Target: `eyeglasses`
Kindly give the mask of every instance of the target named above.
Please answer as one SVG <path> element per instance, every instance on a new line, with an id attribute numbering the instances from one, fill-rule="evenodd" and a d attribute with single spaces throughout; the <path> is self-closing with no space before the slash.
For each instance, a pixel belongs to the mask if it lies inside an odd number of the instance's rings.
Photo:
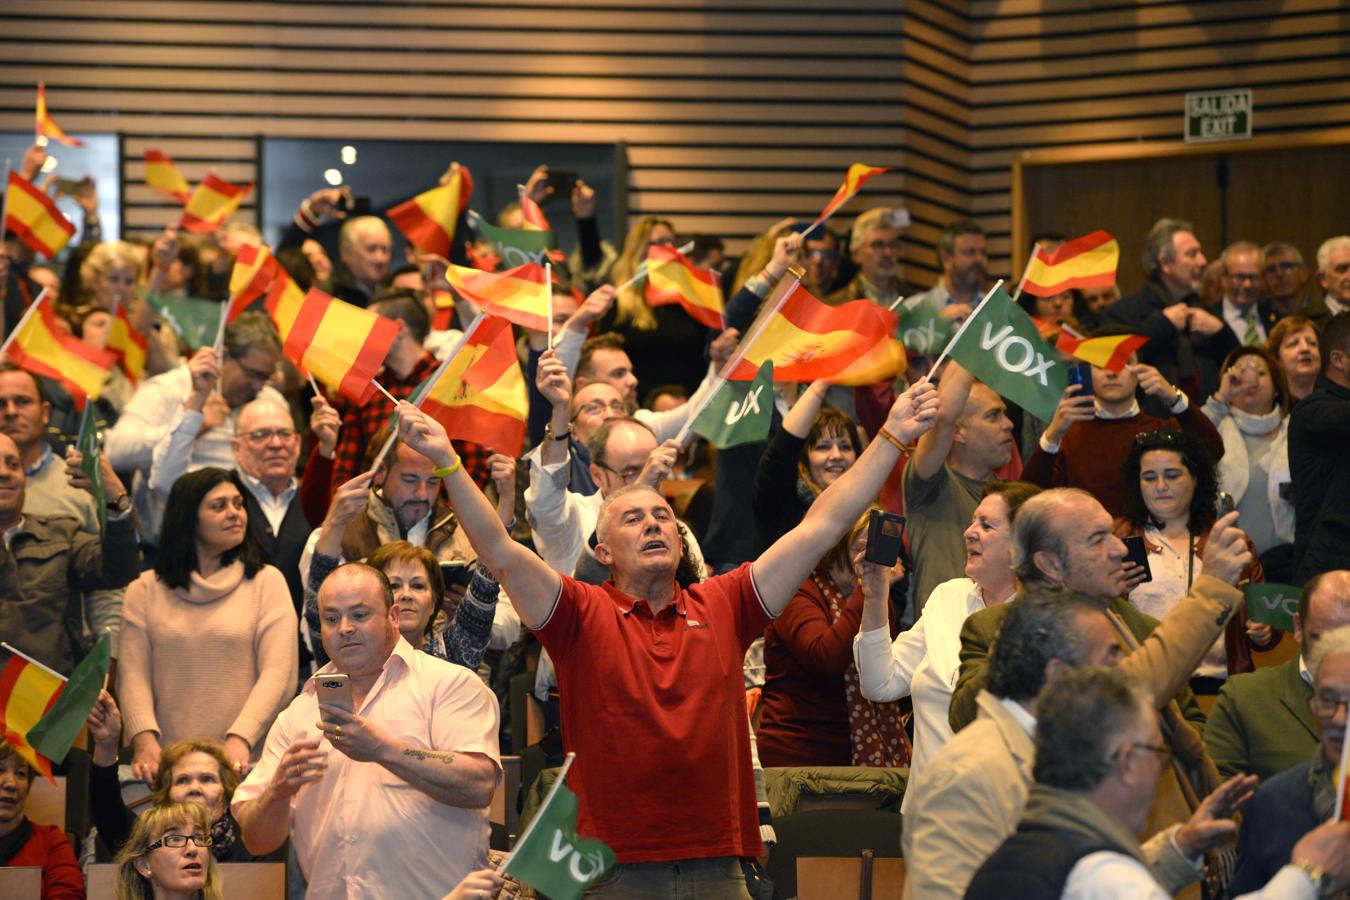
<path id="1" fill-rule="evenodd" d="M 1259 275 L 1255 273 L 1229 273 L 1229 278 L 1235 282 L 1242 283 L 1250 282 L 1254 283 L 1258 281 Z"/>
<path id="2" fill-rule="evenodd" d="M 277 428 L 275 429 L 257 429 L 246 432 L 245 437 L 251 442 L 257 444 L 264 444 L 269 442 L 274 438 L 278 438 L 283 442 L 288 442 L 297 435 L 297 431 L 290 428 Z"/>
<path id="3" fill-rule="evenodd" d="M 265 383 L 270 380 L 275 370 L 274 366 L 272 370 L 266 371 L 262 371 L 248 367 L 238 360 L 230 357 L 248 379 L 253 382 L 260 383 Z"/>
<path id="4" fill-rule="evenodd" d="M 1292 261 L 1284 261 L 1277 263 L 1271 263 L 1266 266 L 1264 270 L 1265 274 L 1273 274 L 1278 271 L 1288 273 L 1302 267 L 1302 264 Z"/>
<path id="5" fill-rule="evenodd" d="M 1309 700 L 1310 709 L 1317 717 L 1330 719 L 1334 717 L 1341 707 L 1346 707 L 1350 714 L 1350 696 L 1340 697 L 1329 695 L 1314 695 Z"/>
<path id="6" fill-rule="evenodd" d="M 602 469 L 620 478 L 625 485 L 634 482 L 643 471 L 643 467 L 639 466 L 633 466 L 627 467 L 622 470 L 617 470 L 602 462 L 597 461 L 596 464 Z"/>
<path id="7" fill-rule="evenodd" d="M 596 400 L 587 403 L 578 408 L 578 414 L 585 414 L 591 416 L 601 415 L 608 411 L 618 416 L 626 415 L 627 407 L 622 401 L 616 400 L 608 402 L 601 400 Z"/>
<path id="8" fill-rule="evenodd" d="M 1137 749 L 1146 751 L 1157 755 L 1164 766 L 1170 762 L 1173 751 L 1169 746 L 1152 744 L 1141 742 L 1132 742 L 1121 746 L 1121 750 Z"/>
<path id="9" fill-rule="evenodd" d="M 165 847 L 177 849 L 186 846 L 189 840 L 197 847 L 212 847 L 214 838 L 208 834 L 194 834 L 190 835 L 176 834 L 166 834 L 159 840 L 147 846 L 147 852 L 161 847 Z"/>
<path id="10" fill-rule="evenodd" d="M 879 240 L 870 242 L 867 246 L 874 252 L 898 251 L 900 247 L 899 241 L 883 241 Z"/>

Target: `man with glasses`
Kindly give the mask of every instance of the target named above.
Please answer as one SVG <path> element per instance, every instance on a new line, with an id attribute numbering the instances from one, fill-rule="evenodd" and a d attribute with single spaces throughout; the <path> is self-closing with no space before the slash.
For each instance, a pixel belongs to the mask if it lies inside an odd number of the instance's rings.
<path id="1" fill-rule="evenodd" d="M 1220 303 L 1220 315 L 1228 329 L 1242 346 L 1265 345 L 1269 330 L 1276 320 L 1274 312 L 1262 296 L 1262 279 L 1260 265 L 1260 248 L 1256 244 L 1246 241 L 1238 241 L 1225 248 L 1222 253 L 1224 295 Z"/>
<path id="2" fill-rule="evenodd" d="M 1272 242 L 1262 247 L 1260 263 L 1265 294 L 1270 300 L 1272 309 L 1276 316 L 1281 319 L 1291 315 L 1300 315 L 1311 318 L 1316 316 L 1315 323 L 1319 330 L 1329 316 L 1321 305 L 1312 301 L 1307 291 L 1308 274 L 1302 254 L 1296 246 L 1285 242 Z"/>
<path id="3" fill-rule="evenodd" d="M 862 213 L 855 222 L 850 237 L 849 252 L 859 271 L 852 280 L 826 298 L 832 304 L 866 298 L 888 308 L 903 295 L 905 287 L 899 276 L 899 229 L 906 220 L 902 210 L 875 208 Z"/>
<path id="4" fill-rule="evenodd" d="M 1161 774 L 1168 766 L 1170 754 L 1161 741 L 1158 718 L 1146 690 L 1118 671 L 1085 667 L 1049 683 L 1037 700 L 1034 779 L 1024 815 L 1015 833 L 979 868 L 965 896 L 970 900 L 1120 897 L 1160 900 L 1174 896 L 1149 865 L 1136 836 L 1146 823 Z M 1312 898 L 1350 881 L 1350 823 L 1335 823 L 1282 845 L 1279 861 L 1266 878 L 1233 882 L 1231 893 L 1253 898 Z M 1193 841 L 1186 845 L 1175 831 L 1175 844 L 1192 864 L 1191 879 L 1201 875 L 1200 854 L 1226 840 L 1236 828 L 1231 816 L 1250 798 L 1255 779 L 1249 776 L 1232 779 L 1206 797 L 1188 826 L 1194 826 Z M 1253 808 L 1243 822 L 1267 821 Z"/>
<path id="5" fill-rule="evenodd" d="M 155 545 L 164 502 L 173 483 L 185 472 L 206 466 L 235 467 L 232 445 L 238 411 L 257 396 L 285 404 L 283 396 L 268 383 L 281 360 L 281 342 L 271 322 L 262 313 L 248 312 L 225 327 L 223 356 L 218 358 L 213 347 L 202 347 L 185 364 L 141 383 L 114 426 L 105 435 L 105 452 L 118 472 L 138 471 L 145 475 L 135 494 L 145 541 Z"/>

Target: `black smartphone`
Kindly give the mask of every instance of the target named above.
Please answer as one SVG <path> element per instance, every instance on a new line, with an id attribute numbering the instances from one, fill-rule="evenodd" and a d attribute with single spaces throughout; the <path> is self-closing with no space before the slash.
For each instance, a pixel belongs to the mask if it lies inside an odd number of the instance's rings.
<path id="1" fill-rule="evenodd" d="M 1152 581 L 1151 568 L 1149 564 L 1147 550 L 1142 536 L 1131 536 L 1123 538 L 1127 551 L 1125 563 L 1133 563 L 1142 566 L 1145 573 L 1144 582 Z"/>
<path id="2" fill-rule="evenodd" d="M 1067 366 L 1068 383 L 1080 385 L 1080 391 L 1073 396 L 1093 396 L 1092 365 L 1085 362 L 1080 362 Z"/>
<path id="3" fill-rule="evenodd" d="M 442 562 L 440 566 L 444 585 L 447 591 L 455 587 L 467 588 L 470 578 L 470 565 L 465 563 Z"/>
<path id="4" fill-rule="evenodd" d="M 1236 506 L 1234 499 L 1230 493 L 1219 491 L 1217 499 L 1217 515 L 1221 517 L 1235 510 Z"/>
<path id="5" fill-rule="evenodd" d="M 344 212 L 351 216 L 360 216 L 369 215 L 371 208 L 370 196 L 366 195 L 349 195 L 345 193 L 339 197 L 336 206 L 339 211 Z"/>
<path id="6" fill-rule="evenodd" d="M 895 566 L 901 552 L 903 528 L 905 521 L 903 516 L 878 510 L 872 510 L 869 517 L 865 558 L 868 562 L 887 567 Z"/>
<path id="7" fill-rule="evenodd" d="M 57 195 L 74 196 L 76 192 L 80 187 L 82 183 L 80 180 L 63 178 L 58 178 L 54 181 Z"/>
<path id="8" fill-rule="evenodd" d="M 546 184 L 553 189 L 553 197 L 569 197 L 578 179 L 577 173 L 573 171 L 555 170 L 550 169 L 549 175 Z"/>

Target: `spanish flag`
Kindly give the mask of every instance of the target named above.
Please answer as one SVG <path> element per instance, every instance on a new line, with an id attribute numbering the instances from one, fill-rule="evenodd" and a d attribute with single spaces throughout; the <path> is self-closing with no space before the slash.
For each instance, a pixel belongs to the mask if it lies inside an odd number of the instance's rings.
<path id="1" fill-rule="evenodd" d="M 276 278 L 280 267 L 268 247 L 246 244 L 237 249 L 229 283 L 229 309 L 227 313 L 227 322 L 232 322 L 254 301 L 266 295 Z"/>
<path id="2" fill-rule="evenodd" d="M 773 360 L 775 381 L 808 382 L 823 378 L 833 379 L 854 370 L 848 377 L 876 380 L 871 364 L 856 370 L 852 368 L 861 359 L 873 360 L 878 345 L 891 338 L 895 325 L 895 315 L 870 300 L 861 299 L 835 306 L 828 305 L 813 296 L 799 284 L 794 285 L 765 322 L 755 321 L 741 362 L 730 376 L 738 381 L 753 378 L 766 358 Z M 838 383 L 870 383 L 863 380 Z"/>
<path id="3" fill-rule="evenodd" d="M 857 193 L 868 180 L 877 175 L 890 171 L 890 168 L 869 166 L 861 163 L 854 163 L 849 167 L 843 183 L 826 206 L 820 215 L 813 224 L 817 224 L 831 216 Z"/>
<path id="4" fill-rule="evenodd" d="M 182 203 L 186 203 L 191 195 L 191 190 L 188 183 L 169 156 L 158 150 L 146 149 L 144 153 L 145 169 L 145 183 L 150 187 Z"/>
<path id="5" fill-rule="evenodd" d="M 83 408 L 87 398 L 97 399 L 110 370 L 118 362 L 115 354 L 106 350 L 99 350 L 70 335 L 59 324 L 50 301 L 43 296 L 25 314 L 7 342 L 5 349 L 10 359 L 17 365 L 29 371 L 61 382 L 70 392 L 78 407 Z"/>
<path id="6" fill-rule="evenodd" d="M 35 134 L 40 138 L 45 138 L 55 140 L 72 147 L 83 147 L 83 142 L 67 135 L 55 122 L 50 115 L 47 106 L 45 94 L 45 85 L 39 81 L 37 88 L 37 93 L 35 115 Z"/>
<path id="7" fill-rule="evenodd" d="M 27 246 L 49 258 L 53 257 L 63 249 L 75 232 L 75 227 L 60 211 L 52 199 L 16 172 L 10 172 L 9 177 L 4 228 L 15 232 Z"/>
<path id="8" fill-rule="evenodd" d="M 138 384 L 145 370 L 148 347 L 148 339 L 131 325 L 126 308 L 123 306 L 118 308 L 112 323 L 107 343 L 108 350 L 114 354 L 117 364 L 132 384 Z"/>
<path id="9" fill-rule="evenodd" d="M 554 233 L 553 229 L 543 212 L 539 204 L 527 195 L 522 188 L 519 195 L 519 201 L 522 213 L 522 231 Z M 555 246 L 548 251 L 549 258 L 557 263 L 564 263 L 567 255 L 560 249 Z"/>
<path id="10" fill-rule="evenodd" d="M 274 325 L 284 346 L 291 333 L 306 299 L 306 295 L 290 275 L 277 264 L 276 274 L 267 291 L 264 301 L 265 308 Z"/>
<path id="11" fill-rule="evenodd" d="M 545 267 L 530 262 L 498 274 L 449 264 L 445 277 L 457 293 L 490 313 L 526 328 L 538 331 L 547 331 L 551 288 Z"/>
<path id="12" fill-rule="evenodd" d="M 1055 346 L 1062 352 L 1111 372 L 1120 372 L 1128 361 L 1129 357 L 1150 340 L 1146 337 L 1131 334 L 1115 335 L 1091 338 L 1083 338 L 1066 326 L 1061 328 Z"/>
<path id="13" fill-rule="evenodd" d="M 0 646 L 0 724 L 4 738 L 22 758 L 48 779 L 52 779 L 51 761 L 33 748 L 28 741 L 27 734 L 57 702 L 66 680 L 60 676 L 6 644 Z"/>
<path id="14" fill-rule="evenodd" d="M 1119 245 L 1111 235 L 1104 231 L 1097 231 L 1063 244 L 1050 254 L 1038 247 L 1027 269 L 1022 290 L 1035 296 L 1052 296 L 1074 288 L 1107 288 L 1115 284 L 1119 255 Z"/>
<path id="15" fill-rule="evenodd" d="M 678 302 L 693 319 L 707 327 L 719 330 L 724 329 L 722 292 L 715 274 L 695 266 L 675 248 L 660 244 L 649 247 L 647 262 L 647 281 L 645 295 L 648 305 L 654 307 Z"/>
<path id="16" fill-rule="evenodd" d="M 218 229 L 252 191 L 254 185 L 238 186 L 225 181 L 212 173 L 208 173 L 188 199 L 179 223 L 180 227 L 192 233 L 211 233 Z"/>
<path id="17" fill-rule="evenodd" d="M 339 300 L 317 289 L 311 289 L 304 299 L 284 340 L 283 351 L 287 358 L 360 406 L 376 391 L 372 381 L 384 362 L 389 349 L 399 332 L 399 323 L 370 311 Z"/>
<path id="18" fill-rule="evenodd" d="M 907 356 L 903 343 L 893 337 L 889 336 L 858 357 L 830 380 L 835 384 L 855 386 L 860 385 L 869 385 L 890 381 L 907 369 Z"/>
<path id="19" fill-rule="evenodd" d="M 524 440 L 528 410 L 528 395 L 516 352 L 510 321 L 494 316 L 486 316 L 424 396 L 420 389 L 413 402 L 443 425 L 451 438 L 470 441 L 513 456 L 520 452 Z"/>
<path id="20" fill-rule="evenodd" d="M 448 259 L 451 255 L 458 218 L 467 207 L 473 191 L 473 181 L 468 169 L 460 165 L 448 181 L 388 210 L 389 218 L 415 248 L 423 252 L 437 255 Z"/>

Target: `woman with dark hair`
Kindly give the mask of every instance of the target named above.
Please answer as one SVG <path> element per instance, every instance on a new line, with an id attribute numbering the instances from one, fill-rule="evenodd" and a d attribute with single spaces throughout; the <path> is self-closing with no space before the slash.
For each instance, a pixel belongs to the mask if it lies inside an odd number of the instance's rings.
<path id="1" fill-rule="evenodd" d="M 124 607 L 118 677 L 127 730 L 134 753 L 132 768 L 136 776 L 151 784 L 158 770 L 162 744 L 186 738 L 222 740 L 226 756 L 241 775 L 275 716 L 293 696 L 298 670 L 297 619 L 285 579 L 274 567 L 263 565 L 256 539 L 248 529 L 240 482 L 236 473 L 209 466 L 179 477 L 170 490 L 161 532 L 160 552 L 155 566 L 128 587 Z"/>
<path id="2" fill-rule="evenodd" d="M 830 384 L 824 380 L 814 382 L 804 390 L 783 419 L 781 427 L 771 438 L 761 458 L 754 484 L 753 503 L 755 518 L 755 552 L 760 553 L 799 523 L 816 496 L 852 466 L 861 452 L 856 424 L 845 413 L 830 407 L 821 408 Z"/>
<path id="3" fill-rule="evenodd" d="M 1176 429 L 1142 433 L 1135 438 L 1124 467 L 1125 515 L 1116 521 L 1114 531 L 1119 538 L 1143 536 L 1151 578 L 1144 582 L 1142 569 L 1136 566 L 1127 577 L 1129 603 L 1144 613 L 1160 621 L 1189 590 L 1193 581 L 1203 573 L 1203 549 L 1218 515 L 1218 487 L 1214 464 L 1205 448 L 1185 432 Z M 1197 694 L 1213 695 L 1229 674 L 1253 670 L 1252 649 L 1266 650 L 1274 646 L 1282 635 L 1269 626 L 1248 621 L 1244 608 L 1239 607 L 1220 638 L 1202 661 L 1190 683 Z M 1238 586 L 1265 580 L 1263 570 L 1248 540 L 1253 560 L 1241 574 Z"/>
<path id="4" fill-rule="evenodd" d="M 898 703 L 873 703 L 863 696 L 851 649 L 865 602 L 889 607 L 889 622 L 899 623 L 899 609 L 891 598 L 892 578 L 903 570 L 868 579 L 860 578 L 869 517 L 866 513 L 824 557 L 780 615 L 764 632 L 765 681 L 762 696 L 762 717 L 757 739 L 760 762 L 765 766 L 871 766 L 888 767 L 909 765 L 910 752 Z"/>
<path id="5" fill-rule="evenodd" d="M 1287 436 L 1290 396 L 1285 374 L 1277 360 L 1260 345 L 1236 348 L 1223 360 L 1220 388 L 1201 408 L 1223 437 L 1224 453 L 1217 467 L 1219 487 L 1234 499 L 1243 528 L 1261 555 L 1277 545 L 1293 544 L 1294 522 Z"/>
<path id="6" fill-rule="evenodd" d="M 171 802 L 153 807 L 136 821 L 134 829 L 115 861 L 118 867 L 117 900 L 221 900 L 222 894 L 219 878 L 212 852 L 213 840 L 206 811 L 199 804 Z"/>

